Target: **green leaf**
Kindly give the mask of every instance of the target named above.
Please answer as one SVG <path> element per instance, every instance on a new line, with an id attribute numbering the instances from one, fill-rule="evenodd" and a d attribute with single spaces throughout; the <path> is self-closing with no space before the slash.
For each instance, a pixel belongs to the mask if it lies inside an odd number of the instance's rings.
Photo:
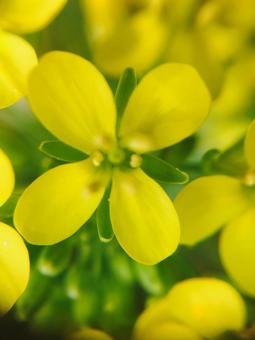
<path id="1" fill-rule="evenodd" d="M 115 96 L 117 111 L 119 121 L 123 114 L 130 96 L 137 84 L 136 74 L 135 73 L 134 69 L 130 68 L 127 68 L 123 73 L 119 81 L 116 92 Z"/>
<path id="2" fill-rule="evenodd" d="M 71 147 L 61 142 L 57 141 L 44 141 L 39 145 L 39 150 L 46 155 L 51 158 L 56 159 L 60 161 L 67 162 L 71 162 L 80 161 L 86 159 L 88 156 L 83 153 L 82 152 Z"/>
<path id="3" fill-rule="evenodd" d="M 220 155 L 220 151 L 216 149 L 211 149 L 204 154 L 202 158 L 202 165 L 203 171 L 204 173 L 209 175 L 214 173 L 218 171 L 216 169 L 217 165 L 217 161 Z"/>
<path id="4" fill-rule="evenodd" d="M 97 210 L 96 217 L 97 228 L 99 237 L 102 242 L 109 242 L 113 239 L 114 235 L 112 228 L 110 217 L 109 206 L 109 192 L 107 189 L 106 192 Z"/>
<path id="5" fill-rule="evenodd" d="M 163 149 L 159 151 L 160 158 L 171 164 L 175 164 L 178 166 L 182 166 L 193 150 L 195 146 L 196 141 L 196 137 L 193 135 L 176 144 L 172 146 Z"/>
<path id="6" fill-rule="evenodd" d="M 204 173 L 209 174 L 222 174 L 232 176 L 241 176 L 244 174 L 248 167 L 244 153 L 243 146 L 243 140 L 240 140 L 235 144 L 228 149 L 223 152 L 218 151 L 220 150 L 212 149 L 205 153 L 202 159 L 202 165 Z"/>
<path id="7" fill-rule="evenodd" d="M 188 181 L 189 177 L 186 173 L 181 171 L 165 161 L 161 159 L 151 155 L 143 155 L 143 159 L 142 168 L 149 176 L 159 181 L 171 183 L 178 183 L 180 184 L 185 183 Z"/>

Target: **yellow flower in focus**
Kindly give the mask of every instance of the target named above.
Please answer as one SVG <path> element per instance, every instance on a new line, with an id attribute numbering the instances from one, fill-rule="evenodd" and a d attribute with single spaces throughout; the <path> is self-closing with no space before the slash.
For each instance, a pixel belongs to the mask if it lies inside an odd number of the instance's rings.
<path id="1" fill-rule="evenodd" d="M 154 69 L 144 77 L 131 95 L 116 133 L 116 110 L 113 95 L 104 78 L 91 63 L 75 55 L 64 52 L 53 52 L 44 56 L 32 73 L 29 82 L 29 97 L 33 110 L 41 122 L 57 137 L 65 143 L 88 154 L 89 158 L 83 161 L 59 166 L 48 171 L 31 184 L 25 191 L 18 202 L 14 215 L 15 225 L 28 242 L 35 244 L 54 244 L 72 235 L 87 221 L 97 208 L 104 194 L 106 187 L 112 182 L 111 192 L 109 200 L 111 220 L 114 234 L 125 251 L 136 261 L 146 264 L 155 264 L 174 252 L 179 242 L 179 221 L 171 200 L 158 184 L 144 173 L 140 166 L 142 162 L 142 154 L 163 148 L 178 142 L 195 132 L 207 115 L 210 103 L 210 95 L 202 80 L 191 66 L 179 64 L 164 64 Z"/>
<path id="2" fill-rule="evenodd" d="M 1 265 L 0 270 L 0 316 L 7 312 L 15 303 L 25 289 L 29 278 L 29 259 L 26 247 L 22 239 L 14 229 L 0 221 L 0 261 Z M 0 149 L 0 207 L 4 204 L 12 193 L 14 186 L 14 173 L 10 162 L 6 155 Z"/>
<path id="3" fill-rule="evenodd" d="M 181 243 L 188 245 L 193 245 L 211 235 L 224 225 L 226 226 L 221 234 L 220 241 L 220 253 L 221 259 L 225 268 L 229 274 L 245 293 L 255 296 L 255 260 L 253 254 L 254 250 L 255 234 L 254 223 L 255 217 L 255 122 L 254 120 L 248 130 L 245 141 L 244 150 L 247 162 L 247 167 L 246 171 L 242 177 L 238 178 L 222 175 L 218 175 L 202 177 L 193 181 L 180 192 L 175 201 L 175 206 L 180 219 L 181 229 Z"/>
<path id="4" fill-rule="evenodd" d="M 153 304 L 143 312 L 137 321 L 134 330 L 134 340 L 152 340 L 156 339 L 173 340 L 191 340 L 214 339 L 227 331 L 240 331 L 245 326 L 246 316 L 246 312 L 244 302 L 242 298 L 236 290 L 226 282 L 212 278 L 193 278 L 175 284 L 166 297 Z"/>
<path id="5" fill-rule="evenodd" d="M 163 51 L 167 36 L 166 28 L 159 15 L 159 11 L 162 5 L 163 0 L 154 0 L 146 1 L 142 0 L 136 1 L 118 0 L 120 1 L 110 0 L 103 0 L 99 1 L 89 0 L 81 0 L 86 18 L 86 27 L 89 31 L 90 43 L 94 60 L 97 66 L 105 73 L 111 76 L 119 77 L 126 67 L 133 67 L 139 74 L 147 70 L 158 61 Z"/>
<path id="6" fill-rule="evenodd" d="M 23 96 L 27 94 L 27 87 L 26 83 L 28 74 L 37 64 L 37 56 L 32 46 L 22 38 L 10 32 L 23 33 L 33 32 L 47 25 L 65 4 L 67 0 L 0 0 L 0 91 L 1 95 L 0 100 L 0 108 L 4 108 L 13 104 Z"/>

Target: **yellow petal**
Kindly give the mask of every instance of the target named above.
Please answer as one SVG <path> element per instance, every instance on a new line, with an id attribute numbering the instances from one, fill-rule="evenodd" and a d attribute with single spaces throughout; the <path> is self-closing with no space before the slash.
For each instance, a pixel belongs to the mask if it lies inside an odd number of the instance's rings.
<path id="1" fill-rule="evenodd" d="M 245 152 L 248 163 L 252 170 L 255 170 L 255 120 L 254 120 L 249 127 L 248 131 L 246 135 L 245 142 Z"/>
<path id="2" fill-rule="evenodd" d="M 181 231 L 181 243 L 191 245 L 208 237 L 226 223 L 246 209 L 249 204 L 242 189 L 241 181 L 227 176 L 217 175 L 219 176 L 206 176 L 195 180 L 186 186 L 178 195 L 175 201 L 175 206 L 180 219 Z"/>
<path id="3" fill-rule="evenodd" d="M 255 217 L 255 209 L 249 210 L 244 214 L 230 223 L 228 225 L 222 232 L 220 240 L 220 255 L 224 266 L 229 274 L 245 293 L 255 297 L 255 260 L 254 255 L 255 233 L 254 225 Z"/>
<path id="4" fill-rule="evenodd" d="M 116 77 L 120 76 L 124 69 L 128 67 L 133 67 L 138 74 L 148 69 L 151 65 L 157 61 L 162 54 L 166 38 L 166 32 L 160 20 L 156 16 L 149 12 L 135 14 L 132 18 L 122 20 L 120 24 L 116 26 L 112 33 L 103 39 L 93 41 L 92 46 L 92 52 L 94 53 L 95 63 L 106 73 L 112 76 Z"/>
<path id="5" fill-rule="evenodd" d="M 182 64 L 163 64 L 150 72 L 143 78 L 131 96 L 124 114 L 120 130 L 120 136 L 123 144 L 130 149 L 139 152 L 146 152 L 166 147 L 174 144 L 182 140 L 196 131 L 206 117 L 209 110 L 210 102 L 210 97 L 209 92 L 204 83 L 194 68 L 188 65 Z"/>
<path id="6" fill-rule="evenodd" d="M 149 306 L 138 318 L 135 325 L 132 339 L 137 340 L 153 340 L 157 339 L 168 340 L 202 340 L 202 337 L 194 330 L 190 327 L 173 319 L 170 311 L 171 307 L 165 297 Z"/>
<path id="7" fill-rule="evenodd" d="M 111 337 L 105 333 L 99 330 L 90 328 L 83 328 L 73 333 L 69 336 L 68 335 L 67 340 L 113 340 L 112 337 Z"/>
<path id="8" fill-rule="evenodd" d="M 236 331 L 241 330 L 244 326 L 246 317 L 245 304 L 238 292 L 226 282 L 212 278 L 194 278 L 176 284 L 170 292 L 167 298 L 172 317 L 190 327 L 206 338 L 213 338 L 229 330 Z"/>
<path id="9" fill-rule="evenodd" d="M 29 273 L 30 269 L 28 252 L 26 247 L 22 239 L 16 231 L 12 228 L 0 222 L 0 264 L 1 262 L 0 271 L 0 315 L 6 313 L 12 307 L 23 292 L 27 285 L 29 277 Z"/>
<path id="10" fill-rule="evenodd" d="M 63 7 L 68 0 L 7 0 L 0 0 L 0 27 L 16 32 L 32 32 L 41 29 L 47 25 L 58 13 Z"/>
<path id="11" fill-rule="evenodd" d="M 14 172 L 11 164 L 10 161 L 3 151 L 0 148 L 0 199 L 0 206 L 2 206 L 7 200 L 10 196 L 14 188 L 15 180 Z"/>
<path id="12" fill-rule="evenodd" d="M 66 52 L 50 52 L 42 58 L 37 68 L 33 71 L 29 81 L 29 99 L 36 115 L 46 128 L 62 141 L 76 148 L 86 152 L 99 148 L 107 148 L 109 144 L 115 137 L 115 106 L 113 96 L 109 87 L 104 78 L 90 62 L 76 55 Z"/>
<path id="13" fill-rule="evenodd" d="M 144 264 L 151 265 L 159 262 L 170 255 L 175 251 L 179 241 L 179 223 L 177 215 L 172 203 L 167 195 L 159 185 L 144 173 L 141 169 L 128 171 L 116 170 L 113 176 L 112 190 L 110 197 L 110 213 L 113 229 L 117 239 L 128 255 L 137 261 Z"/>
<path id="14" fill-rule="evenodd" d="M 196 331 L 191 328 L 184 325 L 183 324 L 173 321 L 171 322 L 167 322 L 162 324 L 158 324 L 153 327 L 154 328 L 149 327 L 149 328 L 144 330 L 144 331 L 141 335 L 141 337 L 136 337 L 133 339 L 138 340 L 153 340 L 157 339 L 168 340 L 203 340 L 203 339 Z"/>
<path id="15" fill-rule="evenodd" d="M 214 58 L 210 50 L 206 40 L 201 31 L 193 30 L 183 30 L 178 33 L 169 46 L 168 59 L 170 62 L 174 62 L 185 63 L 189 64 L 196 68 L 207 85 L 210 91 L 213 98 L 215 98 L 220 92 L 223 81 L 223 68 L 221 64 Z"/>
<path id="16" fill-rule="evenodd" d="M 0 108 L 4 108 L 13 104 L 25 94 L 27 93 L 27 79 L 28 75 L 32 69 L 37 63 L 37 58 L 34 50 L 30 44 L 23 39 L 17 36 L 10 33 L 4 32 L 0 30 L 0 94 L 1 92 L 0 101 Z"/>
<path id="17" fill-rule="evenodd" d="M 50 170 L 34 181 L 24 192 L 18 202 L 14 215 L 14 222 L 17 229 L 28 242 L 41 245 L 54 244 L 70 236 L 78 230 L 89 218 L 95 210 L 103 196 L 108 174 L 96 169 L 89 159 L 84 161 L 59 166 Z"/>

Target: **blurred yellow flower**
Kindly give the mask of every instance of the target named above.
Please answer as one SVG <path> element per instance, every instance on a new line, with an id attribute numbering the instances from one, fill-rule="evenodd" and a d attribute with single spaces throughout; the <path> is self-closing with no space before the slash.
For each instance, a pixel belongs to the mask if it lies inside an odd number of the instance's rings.
<path id="1" fill-rule="evenodd" d="M 245 293 L 255 296 L 255 260 L 253 254 L 255 238 L 254 220 L 255 216 L 255 123 L 254 120 L 248 130 L 245 141 L 244 150 L 247 162 L 247 168 L 245 173 L 242 178 L 236 178 L 223 175 L 218 175 L 203 177 L 195 180 L 188 185 L 180 192 L 175 201 L 175 206 L 180 218 L 181 230 L 181 243 L 189 245 L 193 245 L 209 236 L 218 230 L 222 226 L 227 224 L 222 233 L 220 239 L 220 255 L 224 266 L 229 274 Z"/>
<path id="2" fill-rule="evenodd" d="M 0 261 L 1 265 L 0 272 L 0 316 L 8 311 L 18 299 L 25 289 L 28 282 L 29 274 L 29 259 L 26 247 L 22 239 L 14 229 L 0 221 Z M 12 193 L 14 186 L 14 173 L 10 161 L 0 148 L 0 207 L 4 204 Z"/>
<path id="3" fill-rule="evenodd" d="M 0 109 L 12 105 L 27 93 L 26 82 L 28 74 L 37 63 L 37 56 L 32 46 L 22 38 L 9 32 L 26 33 L 35 31 L 47 25 L 64 5 L 67 0 L 0 0 L 0 91 L 1 95 L 0 100 Z M 8 32 L 3 30 L 8 30 Z"/>
<path id="4" fill-rule="evenodd" d="M 244 302 L 242 298 L 236 290 L 229 284 L 221 280 L 213 278 L 193 278 L 175 284 L 167 296 L 148 307 L 137 320 L 134 330 L 134 340 L 152 340 L 156 339 L 173 340 L 191 340 L 214 339 L 227 331 L 239 331 L 245 326 L 246 318 L 246 312 Z"/>
<path id="5" fill-rule="evenodd" d="M 211 47 L 211 50 L 215 58 L 223 62 L 227 62 L 242 53 L 243 48 L 250 43 L 250 41 L 255 31 L 255 25 L 254 2 L 253 0 L 247 0 L 243 1 L 235 0 L 210 0 L 205 2 L 203 6 L 200 9 L 197 16 L 197 24 L 204 33 L 208 42 Z"/>
<path id="6" fill-rule="evenodd" d="M 59 166 L 47 172 L 36 180 L 25 190 L 18 203 L 14 215 L 15 225 L 25 239 L 34 244 L 53 244 L 67 238 L 75 232 L 89 219 L 99 204 L 111 179 L 112 187 L 109 201 L 111 221 L 116 238 L 127 253 L 136 261 L 146 264 L 155 264 L 174 252 L 179 242 L 179 221 L 171 200 L 158 184 L 145 174 L 140 167 L 142 160 L 142 154 L 163 148 L 175 144 L 195 132 L 207 115 L 210 103 L 210 95 L 205 85 L 195 70 L 191 66 L 180 64 L 164 64 L 154 69 L 144 77 L 131 95 L 116 134 L 116 110 L 113 95 L 104 78 L 91 63 L 75 55 L 64 52 L 53 52 L 44 56 L 32 73 L 29 82 L 29 99 L 35 113 L 41 122 L 57 137 L 65 143 L 90 155 L 88 159 L 83 161 Z"/>
<path id="7" fill-rule="evenodd" d="M 212 148 L 216 148 L 224 150 L 230 147 L 239 140 L 241 139 L 250 123 L 251 119 L 249 114 L 251 110 L 255 93 L 255 51 L 252 49 L 248 49 L 243 52 L 235 62 L 225 72 L 225 80 L 220 94 L 214 102 L 213 102 L 209 118 L 200 131 L 199 141 L 197 148 L 202 154 Z"/>
<path id="8" fill-rule="evenodd" d="M 66 340 L 112 340 L 114 339 L 102 331 L 96 329 L 88 328 L 83 328 L 79 330 L 78 330 L 67 336 Z"/>
<path id="9" fill-rule="evenodd" d="M 167 35 L 167 31 L 163 21 L 159 15 L 159 11 L 163 2 L 162 0 L 153 0 L 147 1 L 141 0 L 137 1 L 129 0 L 103 0 L 99 1 L 89 0 L 81 0 L 82 6 L 86 19 L 86 28 L 89 34 L 91 48 L 94 60 L 97 66 L 105 73 L 111 76 L 117 77 L 128 67 L 132 67 L 140 74 L 148 69 L 156 63 L 162 54 L 165 46 Z"/>

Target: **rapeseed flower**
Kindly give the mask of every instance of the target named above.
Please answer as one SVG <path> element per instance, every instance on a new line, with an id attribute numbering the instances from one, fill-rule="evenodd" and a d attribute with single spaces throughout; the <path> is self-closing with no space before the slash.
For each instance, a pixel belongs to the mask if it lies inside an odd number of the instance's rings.
<path id="1" fill-rule="evenodd" d="M 250 112 L 252 112 L 253 101 L 255 90 L 255 54 L 253 49 L 250 49 L 243 52 L 235 62 L 226 70 L 224 83 L 220 94 L 214 101 L 211 106 L 210 115 L 200 131 L 198 142 L 196 149 L 198 154 L 200 155 L 213 148 L 221 150 L 226 150 L 239 141 L 246 132 L 251 120 L 250 116 Z"/>
<path id="2" fill-rule="evenodd" d="M 100 330 L 90 328 L 86 327 L 86 328 L 84 327 L 74 332 L 66 337 L 66 340 L 113 340 L 113 338 L 107 334 Z"/>
<path id="3" fill-rule="evenodd" d="M 14 215 L 15 226 L 28 242 L 41 245 L 54 244 L 72 235 L 90 218 L 100 203 L 107 187 L 111 184 L 111 191 L 109 200 L 111 221 L 114 233 L 121 246 L 136 261 L 146 264 L 155 264 L 174 252 L 179 242 L 179 224 L 178 217 L 171 201 L 160 185 L 150 178 L 141 168 L 144 154 L 175 144 L 195 132 L 207 115 L 210 103 L 209 92 L 197 72 L 191 66 L 180 64 L 164 64 L 149 72 L 141 81 L 131 95 L 120 122 L 116 125 L 116 110 L 113 95 L 104 78 L 91 63 L 74 54 L 56 51 L 45 55 L 37 67 L 33 70 L 28 83 L 28 96 L 33 110 L 44 126 L 63 142 L 89 155 L 88 159 L 78 162 L 58 166 L 50 170 L 34 181 L 24 192 L 18 202 Z"/>
<path id="4" fill-rule="evenodd" d="M 175 201 L 175 206 L 179 215 L 181 227 L 181 243 L 188 245 L 193 245 L 209 236 L 218 230 L 223 226 L 226 225 L 220 236 L 220 241 L 219 250 L 222 263 L 229 274 L 244 292 L 255 297 L 255 261 L 253 256 L 255 236 L 254 224 L 255 218 L 255 123 L 254 120 L 249 128 L 245 139 L 244 148 L 244 152 L 246 159 L 246 168 L 243 174 L 236 177 L 232 177 L 225 175 L 215 175 L 202 177 L 195 180 L 189 184 L 180 192 Z"/>
<path id="5" fill-rule="evenodd" d="M 98 67 L 105 73 L 114 77 L 119 77 L 125 67 L 132 67 L 139 73 L 146 71 L 159 60 L 164 50 L 167 37 L 167 32 L 166 27 L 159 13 L 161 12 L 163 1 L 159 0 L 141 1 L 111 0 L 96 1 L 92 0 L 81 0 L 82 8 L 84 11 L 86 25 L 85 29 L 88 33 L 93 59 Z"/>
<path id="6" fill-rule="evenodd" d="M 21 33 L 27 33 L 36 31 L 47 25 L 66 3 L 66 0 L 0 0 L 0 90 L 1 94 L 0 101 L 0 109 L 12 105 L 27 93 L 26 84 L 28 74 L 37 63 L 37 56 L 32 46 L 22 38 L 10 32 Z"/>
<path id="7" fill-rule="evenodd" d="M 0 316 L 8 311 L 18 299 L 25 289 L 28 282 L 29 274 L 29 258 L 27 249 L 22 239 L 14 229 L 0 221 L 0 261 L 1 265 L 0 272 Z M 3 151 L 0 148 L 0 170 L 1 168 L 0 177 L 0 207 L 9 199 L 14 187 L 14 174 L 13 169 L 9 160 Z"/>
<path id="8" fill-rule="evenodd" d="M 227 331 L 241 331 L 245 325 L 246 317 L 245 303 L 239 293 L 229 284 L 221 280 L 213 278 L 193 278 L 185 280 L 174 285 L 167 296 L 149 306 L 141 315 L 137 321 L 134 330 L 134 340 L 147 340 L 162 339 L 166 340 L 179 339 L 191 340 L 214 339 Z"/>

